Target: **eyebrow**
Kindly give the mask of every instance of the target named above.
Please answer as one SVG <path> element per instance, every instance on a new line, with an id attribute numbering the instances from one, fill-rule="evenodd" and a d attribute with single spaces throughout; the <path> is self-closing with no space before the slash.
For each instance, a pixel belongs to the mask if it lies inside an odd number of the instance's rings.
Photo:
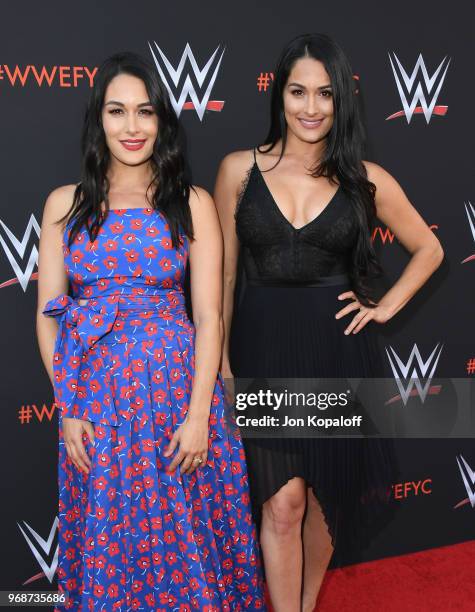
<path id="1" fill-rule="evenodd" d="M 297 86 L 303 89 L 305 89 L 305 86 L 296 82 L 292 82 L 287 85 L 289 86 Z M 318 87 L 319 90 L 330 89 L 332 88 L 331 84 L 327 84 L 329 85 L 325 85 Z"/>
<path id="2" fill-rule="evenodd" d="M 123 107 L 125 106 L 122 102 L 113 100 L 111 100 L 105 103 L 105 106 L 114 104 L 115 105 L 121 106 Z M 149 106 L 153 106 L 151 102 L 149 100 L 148 102 L 144 102 L 137 105 L 139 107 Z"/>

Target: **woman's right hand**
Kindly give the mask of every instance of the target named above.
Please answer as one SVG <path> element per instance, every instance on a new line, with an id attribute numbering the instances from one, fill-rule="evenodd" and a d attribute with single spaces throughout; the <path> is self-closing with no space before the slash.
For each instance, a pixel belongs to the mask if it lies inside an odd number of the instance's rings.
<path id="1" fill-rule="evenodd" d="M 234 404 L 235 400 L 235 388 L 234 377 L 232 372 L 229 366 L 223 366 L 220 371 L 221 375 L 223 379 L 225 391 L 225 399 L 228 406 Z"/>
<path id="2" fill-rule="evenodd" d="M 82 438 L 84 432 L 87 434 L 92 444 L 94 444 L 94 427 L 91 421 L 79 419 L 63 417 L 63 435 L 68 456 L 78 470 L 83 470 L 88 474 L 92 466 L 91 460 L 86 452 Z"/>

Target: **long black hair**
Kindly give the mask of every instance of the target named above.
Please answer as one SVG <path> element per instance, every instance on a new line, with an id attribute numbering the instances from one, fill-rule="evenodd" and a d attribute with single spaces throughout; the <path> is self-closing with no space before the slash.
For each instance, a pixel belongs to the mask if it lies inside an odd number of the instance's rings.
<path id="1" fill-rule="evenodd" d="M 376 186 L 368 180 L 365 167 L 362 162 L 364 146 L 364 131 L 360 115 L 356 84 L 350 64 L 343 51 L 328 35 L 317 33 L 312 33 L 299 36 L 290 41 L 283 50 L 274 73 L 271 98 L 271 122 L 268 134 L 263 144 L 258 147 L 258 151 L 269 152 L 281 139 L 282 145 L 277 164 L 283 156 L 287 140 L 287 124 L 284 112 L 283 94 L 292 68 L 299 59 L 309 57 L 322 62 L 330 78 L 333 93 L 334 115 L 333 125 L 326 138 L 326 147 L 322 158 L 311 174 L 315 177 L 325 176 L 331 181 L 337 180 L 354 205 L 360 231 L 349 264 L 349 273 L 353 289 L 359 300 L 364 306 L 372 306 L 369 300 L 373 298 L 367 283 L 368 279 L 381 276 L 382 271 L 371 241 L 371 235 L 376 217 L 375 196 Z"/>
<path id="2" fill-rule="evenodd" d="M 159 133 L 155 143 L 150 161 L 153 173 L 153 177 L 147 191 L 152 190 L 152 206 L 165 216 L 170 229 L 173 247 L 178 249 L 180 242 L 180 230 L 190 238 L 194 237 L 189 200 L 190 185 L 186 177 L 186 168 L 185 161 L 179 140 L 179 126 L 176 114 L 172 107 L 167 89 L 150 63 L 139 55 L 131 52 L 121 52 L 106 59 L 98 69 L 87 107 L 82 132 L 82 164 L 81 181 L 76 187 L 71 208 L 68 212 L 58 223 L 65 221 L 72 222 L 68 240 L 68 247 L 84 225 L 87 229 L 90 240 L 94 241 L 104 220 L 101 208 L 104 201 L 107 212 L 109 208 L 108 198 L 109 184 L 107 176 L 110 159 L 110 152 L 107 146 L 102 121 L 102 112 L 106 90 L 112 79 L 118 75 L 125 74 L 135 76 L 143 81 L 150 101 L 158 117 Z"/>

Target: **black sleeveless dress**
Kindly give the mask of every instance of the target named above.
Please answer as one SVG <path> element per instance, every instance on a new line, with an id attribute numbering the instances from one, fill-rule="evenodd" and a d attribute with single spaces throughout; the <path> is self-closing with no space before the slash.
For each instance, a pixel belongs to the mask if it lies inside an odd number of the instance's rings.
<path id="1" fill-rule="evenodd" d="M 335 313 L 350 301 L 336 299 L 339 294 L 352 288 L 348 275 L 348 266 L 359 229 L 352 203 L 340 187 L 322 212 L 304 227 L 297 229 L 287 220 L 273 199 L 258 165 L 254 162 L 241 193 L 235 213 L 236 230 L 240 243 L 245 276 L 244 289 L 236 300 L 230 342 L 231 369 L 235 378 L 371 378 L 384 376 L 375 328 L 377 324 L 371 321 L 356 334 L 345 335 L 344 331 L 356 312 L 335 320 Z M 332 563 L 343 564 L 349 559 L 357 560 L 359 549 L 364 548 L 378 529 L 382 528 L 391 515 L 389 500 L 391 484 L 397 476 L 397 468 L 392 441 L 378 438 L 254 438 L 243 435 L 254 517 L 260 525 L 262 504 L 295 476 L 303 477 L 320 502 L 335 550 Z"/>

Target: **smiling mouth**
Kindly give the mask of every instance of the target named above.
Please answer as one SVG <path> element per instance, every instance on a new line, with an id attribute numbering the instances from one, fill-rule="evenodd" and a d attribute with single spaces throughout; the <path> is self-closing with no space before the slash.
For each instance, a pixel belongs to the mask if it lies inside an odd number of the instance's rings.
<path id="1" fill-rule="evenodd" d="M 304 127 L 309 128 L 314 128 L 318 127 L 322 124 L 323 120 L 324 119 L 315 120 L 311 120 L 300 118 L 299 117 L 299 121 Z"/>
<path id="2" fill-rule="evenodd" d="M 146 139 L 130 139 L 126 140 L 122 140 L 120 141 L 123 146 L 128 150 L 137 150 L 141 148 L 142 148 L 146 141 Z"/>

